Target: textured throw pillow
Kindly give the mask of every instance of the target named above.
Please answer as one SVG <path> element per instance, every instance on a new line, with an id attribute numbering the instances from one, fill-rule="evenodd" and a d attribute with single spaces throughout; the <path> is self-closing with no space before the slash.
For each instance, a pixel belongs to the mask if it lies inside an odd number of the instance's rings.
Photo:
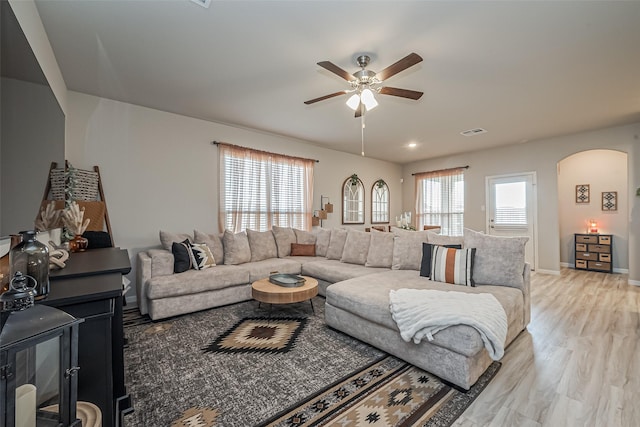
<path id="1" fill-rule="evenodd" d="M 347 235 L 347 229 L 332 229 L 331 232 L 330 240 L 326 256 L 327 259 L 335 260 L 339 260 L 341 259 Z"/>
<path id="2" fill-rule="evenodd" d="M 471 286 L 475 286 L 473 275 L 475 248 L 459 249 L 449 248 L 442 246 L 434 245 L 432 249 L 431 276 L 431 280 L 458 285 Z"/>
<path id="3" fill-rule="evenodd" d="M 272 230 L 261 232 L 248 229 L 246 231 L 250 248 L 251 258 L 252 262 L 278 257 L 278 251 Z"/>
<path id="4" fill-rule="evenodd" d="M 196 243 L 194 244 L 190 244 L 190 252 L 189 254 L 191 258 L 192 267 L 197 270 L 202 270 L 216 266 L 215 258 L 209 247 L 205 244 L 200 244 Z"/>
<path id="5" fill-rule="evenodd" d="M 422 243 L 428 242 L 427 232 L 415 231 L 417 232 L 403 232 L 397 233 L 394 237 L 393 259 L 392 264 L 392 269 L 397 270 L 420 270 L 422 255 Z"/>
<path id="6" fill-rule="evenodd" d="M 224 256 L 224 265 L 236 265 L 246 263 L 251 261 L 251 255 L 250 246 L 246 232 L 234 233 L 226 229 L 223 236 Z"/>
<path id="7" fill-rule="evenodd" d="M 312 233 L 304 230 L 294 229 L 294 232 L 296 236 L 296 243 L 307 244 L 315 244 L 316 242 L 316 236 Z"/>
<path id="8" fill-rule="evenodd" d="M 476 248 L 476 254 L 474 270 L 474 281 L 478 284 L 494 285 L 512 287 L 522 289 L 524 282 L 523 274 L 525 262 L 525 246 L 529 237 L 506 237 L 492 236 L 469 229 L 464 229 L 464 248 Z"/>
<path id="9" fill-rule="evenodd" d="M 316 256 L 316 244 L 306 244 L 292 243 L 291 246 L 290 256 Z"/>
<path id="10" fill-rule="evenodd" d="M 342 254 L 340 261 L 346 263 L 364 265 L 366 262 L 370 244 L 371 234 L 363 231 L 348 230 Z"/>
<path id="11" fill-rule="evenodd" d="M 159 233 L 160 240 L 163 248 L 166 250 L 171 251 L 172 249 L 172 244 L 175 242 L 182 242 L 186 240 L 192 241 L 192 236 L 188 234 L 184 233 L 173 233 L 161 230 Z"/>
<path id="12" fill-rule="evenodd" d="M 394 236 L 392 233 L 376 231 L 371 233 L 369 249 L 365 266 L 368 267 L 380 267 L 391 268 L 393 260 Z"/>
<path id="13" fill-rule="evenodd" d="M 277 248 L 278 257 L 282 258 L 290 255 L 291 248 L 291 244 L 296 242 L 296 237 L 295 233 L 293 229 L 289 227 L 272 226 L 272 232 L 274 236 Z"/>
<path id="14" fill-rule="evenodd" d="M 331 230 L 318 227 L 311 232 L 316 236 L 316 255 L 319 256 L 326 257 L 331 235 Z"/>
<path id="15" fill-rule="evenodd" d="M 209 234 L 202 232 L 198 230 L 194 230 L 194 243 L 203 243 L 207 245 L 211 251 L 217 264 L 224 264 L 224 250 L 222 240 L 219 234 Z"/>
<path id="16" fill-rule="evenodd" d="M 423 243 L 422 250 L 422 257 L 420 271 L 420 276 L 425 277 L 430 277 L 431 269 L 432 252 L 433 244 L 427 243 Z M 463 247 L 460 245 L 442 245 L 445 247 L 450 248 L 460 249 Z"/>
<path id="17" fill-rule="evenodd" d="M 174 273 L 181 273 L 186 271 L 192 268 L 192 264 L 190 252 L 190 243 L 188 239 L 183 240 L 185 241 L 179 242 L 173 242 L 171 248 L 174 258 Z"/>

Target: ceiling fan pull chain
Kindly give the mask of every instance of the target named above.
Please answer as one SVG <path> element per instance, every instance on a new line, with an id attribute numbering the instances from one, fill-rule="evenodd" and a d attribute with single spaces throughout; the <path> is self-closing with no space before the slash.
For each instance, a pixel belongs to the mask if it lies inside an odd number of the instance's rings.
<path id="1" fill-rule="evenodd" d="M 363 111 L 361 118 L 361 156 L 363 157 L 365 156 L 364 147 L 364 135 L 365 123 L 365 119 L 364 108 Z"/>

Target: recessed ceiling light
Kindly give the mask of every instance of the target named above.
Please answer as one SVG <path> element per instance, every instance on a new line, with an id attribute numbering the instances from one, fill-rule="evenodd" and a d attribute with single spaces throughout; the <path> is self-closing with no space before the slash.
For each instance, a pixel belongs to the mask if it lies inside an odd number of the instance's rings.
<path id="1" fill-rule="evenodd" d="M 471 129 L 464 131 L 460 132 L 462 135 L 467 136 L 474 136 L 480 134 L 487 133 L 487 130 L 486 130 L 482 128 L 473 128 L 475 129 Z"/>
<path id="2" fill-rule="evenodd" d="M 417 143 L 409 143 L 408 146 L 409 148 L 413 148 L 417 147 Z"/>
<path id="3" fill-rule="evenodd" d="M 203 7 L 208 9 L 210 5 L 211 1 L 212 0 L 190 0 L 193 2 Z"/>

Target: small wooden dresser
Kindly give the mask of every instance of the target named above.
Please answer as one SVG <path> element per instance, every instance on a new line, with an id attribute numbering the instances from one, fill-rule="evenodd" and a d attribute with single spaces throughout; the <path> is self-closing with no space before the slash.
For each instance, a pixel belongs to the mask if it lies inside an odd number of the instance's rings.
<path id="1" fill-rule="evenodd" d="M 581 234 L 575 233 L 575 268 L 579 270 L 586 270 L 612 273 L 612 268 L 613 264 L 612 253 L 613 235 L 605 234 Z"/>

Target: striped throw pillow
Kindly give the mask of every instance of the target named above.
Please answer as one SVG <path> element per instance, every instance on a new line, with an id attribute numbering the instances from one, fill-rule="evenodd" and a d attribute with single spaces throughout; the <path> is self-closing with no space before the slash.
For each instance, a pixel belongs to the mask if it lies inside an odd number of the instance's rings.
<path id="1" fill-rule="evenodd" d="M 459 285 L 471 286 L 475 286 L 473 279 L 473 267 L 476 248 L 457 249 L 440 246 L 435 246 L 432 248 L 431 273 L 431 280 Z"/>

